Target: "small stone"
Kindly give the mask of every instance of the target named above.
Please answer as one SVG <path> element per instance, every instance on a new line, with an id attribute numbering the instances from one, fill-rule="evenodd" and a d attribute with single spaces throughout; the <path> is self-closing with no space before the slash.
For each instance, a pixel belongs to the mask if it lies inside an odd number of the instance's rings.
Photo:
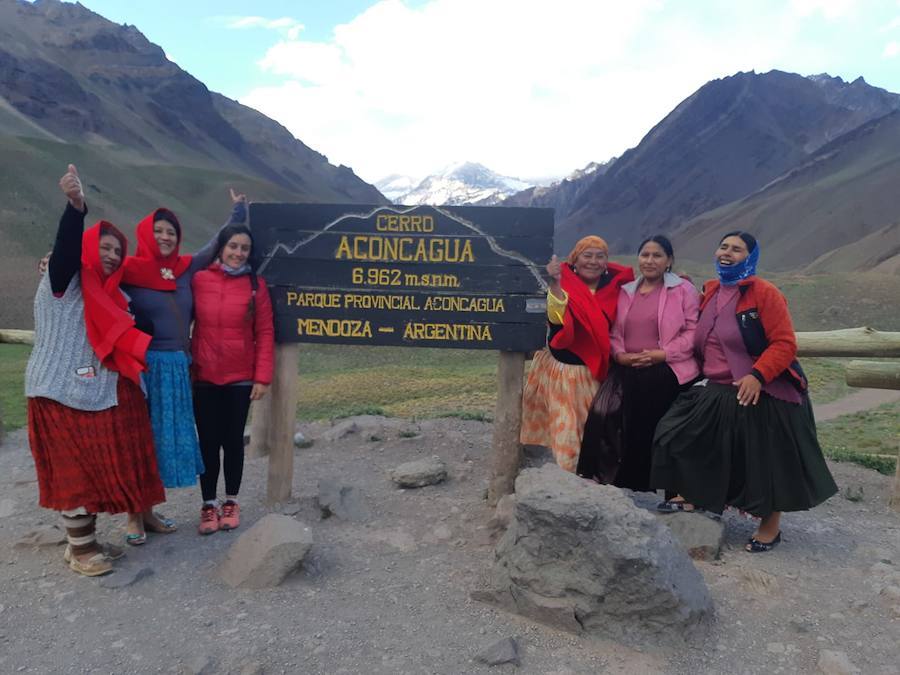
<path id="1" fill-rule="evenodd" d="M 496 642 L 485 648 L 475 656 L 475 661 L 490 666 L 494 666 L 511 663 L 516 666 L 520 666 L 517 641 L 513 638 L 509 637 Z"/>
<path id="2" fill-rule="evenodd" d="M 182 675 L 202 675 L 211 672 L 211 662 L 208 656 L 202 655 L 197 655 L 182 664 L 181 671 Z"/>
<path id="3" fill-rule="evenodd" d="M 724 538 L 725 529 L 723 521 L 701 514 L 688 512 L 660 513 L 654 512 L 660 522 L 668 527 L 676 539 L 692 558 L 702 560 L 714 560 L 719 558 Z"/>
<path id="4" fill-rule="evenodd" d="M 852 675 L 856 673 L 860 673 L 860 669 L 855 666 L 849 659 L 846 653 L 841 651 L 825 650 L 820 650 L 817 666 L 819 671 L 825 675 Z"/>
<path id="5" fill-rule="evenodd" d="M 0 501 L 0 518 L 9 517 L 15 513 L 16 501 L 11 498 L 5 498 Z"/>
<path id="6" fill-rule="evenodd" d="M 313 443 L 312 439 L 308 439 L 301 431 L 296 431 L 293 437 L 293 442 L 296 448 L 306 448 L 311 447 Z"/>
<path id="7" fill-rule="evenodd" d="M 310 528 L 294 518 L 278 514 L 269 514 L 261 519 L 238 538 L 230 548 L 226 558 L 219 568 L 220 577 L 231 587 L 260 589 L 274 587 L 280 584 L 284 578 L 299 566 L 312 545 L 313 540 Z"/>
<path id="8" fill-rule="evenodd" d="M 447 471 L 445 463 L 437 456 L 404 463 L 390 471 L 391 480 L 399 486 L 405 488 L 416 488 L 443 482 L 447 477 Z"/>
<path id="9" fill-rule="evenodd" d="M 369 511 L 362 492 L 355 487 L 341 483 L 334 479 L 321 479 L 318 483 L 318 493 L 317 498 L 323 517 L 335 516 L 341 519 L 353 522 L 368 519 Z"/>
<path id="10" fill-rule="evenodd" d="M 66 535 L 63 530 L 53 525 L 45 525 L 30 531 L 18 539 L 14 545 L 17 548 L 48 547 L 55 547 L 66 543 Z"/>
<path id="11" fill-rule="evenodd" d="M 110 575 L 105 576 L 100 579 L 99 584 L 101 587 L 109 589 L 121 589 L 132 585 L 144 578 L 151 576 L 155 573 L 152 567 L 125 564 L 114 568 L 114 572 Z"/>
<path id="12" fill-rule="evenodd" d="M 886 586 L 880 593 L 887 598 L 893 600 L 900 601 L 900 586 Z"/>
<path id="13" fill-rule="evenodd" d="M 837 612 L 829 614 L 829 618 L 833 620 L 843 621 L 846 618 L 844 614 L 839 612 Z"/>
<path id="14" fill-rule="evenodd" d="M 448 526 L 444 525 L 439 525 L 433 529 L 433 535 L 436 540 L 440 541 L 449 540 L 452 536 L 452 531 Z"/>
<path id="15" fill-rule="evenodd" d="M 784 644 L 777 642 L 771 642 L 773 643 L 768 643 L 766 648 L 769 653 L 780 654 L 784 653 L 785 649 Z"/>
<path id="16" fill-rule="evenodd" d="M 238 675 L 263 675 L 264 671 L 264 665 L 258 662 L 247 662 L 242 665 Z"/>

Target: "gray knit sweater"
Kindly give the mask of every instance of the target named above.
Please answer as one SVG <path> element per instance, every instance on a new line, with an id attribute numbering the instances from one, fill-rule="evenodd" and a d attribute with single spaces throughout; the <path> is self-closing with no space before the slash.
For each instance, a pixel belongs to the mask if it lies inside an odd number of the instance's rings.
<path id="1" fill-rule="evenodd" d="M 80 275 L 75 274 L 61 297 L 55 297 L 52 292 L 48 274 L 43 277 L 36 292 L 34 304 L 35 341 L 25 374 L 25 393 L 28 398 L 42 397 L 54 400 L 71 408 L 84 411 L 98 411 L 117 406 L 117 392 L 118 374 L 101 365 L 88 340 L 84 320 L 84 304 L 80 283 Z"/>

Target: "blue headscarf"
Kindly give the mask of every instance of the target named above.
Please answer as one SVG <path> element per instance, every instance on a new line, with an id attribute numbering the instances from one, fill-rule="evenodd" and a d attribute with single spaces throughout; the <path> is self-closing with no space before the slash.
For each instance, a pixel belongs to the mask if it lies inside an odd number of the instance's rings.
<path id="1" fill-rule="evenodd" d="M 759 244 L 752 235 L 740 232 L 726 234 L 721 241 L 730 236 L 738 236 L 747 244 L 749 252 L 749 256 L 739 263 L 727 266 L 722 266 L 717 259 L 715 264 L 719 279 L 721 284 L 726 286 L 735 285 L 740 281 L 756 274 L 756 269 L 759 258 L 760 252 Z"/>

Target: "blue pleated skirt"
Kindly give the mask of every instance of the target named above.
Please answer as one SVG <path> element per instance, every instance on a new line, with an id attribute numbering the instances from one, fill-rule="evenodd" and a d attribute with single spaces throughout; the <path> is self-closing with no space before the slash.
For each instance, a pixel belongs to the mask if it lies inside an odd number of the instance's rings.
<path id="1" fill-rule="evenodd" d="M 198 474 L 205 472 L 197 437 L 193 407 L 188 355 L 181 351 L 151 351 L 147 352 L 148 371 L 144 375 L 147 390 L 148 402 L 160 476 L 164 486 L 168 488 L 186 487 L 196 485 Z"/>

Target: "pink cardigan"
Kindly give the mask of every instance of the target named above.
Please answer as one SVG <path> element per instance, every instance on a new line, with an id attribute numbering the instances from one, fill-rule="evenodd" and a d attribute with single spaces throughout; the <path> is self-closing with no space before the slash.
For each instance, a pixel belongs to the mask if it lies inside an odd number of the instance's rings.
<path id="1" fill-rule="evenodd" d="M 694 355 L 694 336 L 699 314 L 699 294 L 691 283 L 672 273 L 666 273 L 664 279 L 665 292 L 660 297 L 658 316 L 658 327 L 660 339 L 659 348 L 666 352 L 666 362 L 677 377 L 679 384 L 683 384 L 697 377 L 700 373 L 699 365 Z M 626 319 L 641 281 L 640 276 L 637 280 L 624 285 L 619 291 L 617 316 L 610 337 L 612 355 L 624 351 L 624 327 Z"/>

